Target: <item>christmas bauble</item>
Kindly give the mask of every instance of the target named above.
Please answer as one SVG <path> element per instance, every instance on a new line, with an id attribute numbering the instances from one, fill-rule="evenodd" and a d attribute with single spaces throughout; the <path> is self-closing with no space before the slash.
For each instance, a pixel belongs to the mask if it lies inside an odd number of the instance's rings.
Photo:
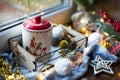
<path id="1" fill-rule="evenodd" d="M 67 48 L 69 44 L 67 41 L 68 40 L 62 40 L 60 43 L 60 48 Z"/>
<path id="2" fill-rule="evenodd" d="M 52 38 L 60 40 L 64 37 L 64 32 L 63 28 L 58 25 L 58 26 L 53 28 L 52 31 Z"/>
<path id="3" fill-rule="evenodd" d="M 113 45 L 109 42 L 107 41 L 105 42 L 104 42 L 103 46 L 108 49 L 109 48 Z"/>
<path id="4" fill-rule="evenodd" d="M 96 32 L 93 32 L 95 33 L 90 34 L 88 38 L 88 46 L 95 44 L 99 44 L 100 42 L 103 38 L 103 37 L 100 33 Z"/>
<path id="5" fill-rule="evenodd" d="M 57 74 L 60 75 L 64 76 L 65 75 L 70 74 L 70 73 L 72 70 L 72 61 L 68 60 L 69 59 L 61 58 L 63 59 L 58 59 L 60 60 L 56 61 L 54 65 L 56 66 L 54 68 Z"/>
<path id="6" fill-rule="evenodd" d="M 58 25 L 59 26 L 53 27 L 52 32 L 52 44 L 54 45 L 58 45 L 59 43 L 63 38 L 65 33 L 64 32 L 63 28 Z"/>

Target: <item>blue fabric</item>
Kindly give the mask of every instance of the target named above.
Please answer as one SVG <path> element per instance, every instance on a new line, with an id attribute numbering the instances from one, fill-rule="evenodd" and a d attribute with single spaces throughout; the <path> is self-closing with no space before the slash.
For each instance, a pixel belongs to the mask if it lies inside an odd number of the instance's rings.
<path id="1" fill-rule="evenodd" d="M 14 61 L 13 53 L 0 53 L 0 56 L 4 58 L 7 63 L 12 67 L 13 67 Z"/>
<path id="2" fill-rule="evenodd" d="M 69 74 L 65 76 L 61 76 L 56 73 L 53 67 L 53 70 L 46 76 L 46 80 L 76 80 L 82 76 L 82 75 L 86 73 L 88 69 L 88 66 L 89 60 L 93 59 L 92 60 L 96 59 L 95 58 L 97 54 L 98 55 L 103 59 L 107 60 L 111 60 L 111 61 L 115 62 L 117 61 L 117 57 L 109 52 L 107 49 L 98 44 L 93 44 L 95 45 L 92 45 L 88 47 L 90 49 L 85 53 L 83 50 L 83 58 L 82 62 L 83 61 L 81 65 L 78 65 L 73 68 L 70 74 Z M 20 66 L 21 70 L 23 74 L 27 76 L 29 79 L 30 80 L 34 80 L 35 76 L 40 72 L 29 72 L 28 69 L 21 65 Z M 13 53 L 8 53 L 10 54 L 6 53 L 2 53 L 1 55 L 0 53 L 0 56 L 4 58 L 11 66 L 13 66 L 14 60 L 14 58 Z M 92 57 L 90 56 L 91 54 L 92 56 Z"/>
<path id="3" fill-rule="evenodd" d="M 45 78 L 48 80 L 76 80 L 81 77 L 81 76 L 87 72 L 88 68 L 89 59 L 90 60 L 94 60 L 97 55 L 101 56 L 102 59 L 109 60 L 115 62 L 117 61 L 117 57 L 109 52 L 107 49 L 98 44 L 93 44 L 95 45 L 92 45 L 88 47 L 89 49 L 85 54 L 85 51 L 83 51 L 83 63 L 80 65 L 75 66 L 72 71 L 69 75 L 63 76 L 57 75 L 57 74 L 54 70 Z M 94 55 L 92 57 L 89 55 Z"/>
<path id="4" fill-rule="evenodd" d="M 111 61 L 116 62 L 118 58 L 113 54 L 110 53 L 107 49 L 102 46 L 98 44 L 94 44 L 94 45 L 89 46 L 89 51 L 87 53 L 83 53 L 89 56 L 90 55 L 94 55 L 92 56 L 93 58 L 92 57 L 93 61 L 98 54 L 102 59 L 106 60 L 110 60 Z"/>
<path id="5" fill-rule="evenodd" d="M 51 73 L 45 78 L 48 80 L 76 80 L 84 74 L 85 74 L 86 70 L 87 72 L 88 67 L 89 57 L 88 56 L 84 56 L 83 59 L 83 61 L 81 65 L 78 65 L 74 67 L 71 73 L 65 76 L 61 76 L 56 73 L 54 69 L 53 68 L 53 72 L 52 70 Z"/>

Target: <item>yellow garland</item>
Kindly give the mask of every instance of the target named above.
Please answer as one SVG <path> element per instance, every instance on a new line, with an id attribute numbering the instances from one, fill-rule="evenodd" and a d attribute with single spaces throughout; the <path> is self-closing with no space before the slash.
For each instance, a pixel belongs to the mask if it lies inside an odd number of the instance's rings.
<path id="1" fill-rule="evenodd" d="M 0 75 L 2 76 L 7 80 L 28 80 L 28 78 L 22 74 L 19 67 L 17 65 L 16 69 L 17 69 L 15 74 L 14 72 L 13 74 L 11 66 L 5 61 L 4 61 L 2 57 L 0 57 L 0 67 L 1 65 L 0 70 Z"/>

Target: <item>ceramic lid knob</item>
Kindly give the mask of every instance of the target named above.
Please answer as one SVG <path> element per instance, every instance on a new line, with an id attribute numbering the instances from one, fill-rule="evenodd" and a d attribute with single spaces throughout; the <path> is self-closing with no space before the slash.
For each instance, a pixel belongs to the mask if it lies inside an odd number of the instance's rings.
<path id="1" fill-rule="evenodd" d="M 46 20 L 41 18 L 41 16 L 37 16 L 33 18 L 28 20 L 23 23 L 24 27 L 31 30 L 44 30 L 50 28 L 48 27 L 52 27 L 51 26 L 50 22 Z"/>

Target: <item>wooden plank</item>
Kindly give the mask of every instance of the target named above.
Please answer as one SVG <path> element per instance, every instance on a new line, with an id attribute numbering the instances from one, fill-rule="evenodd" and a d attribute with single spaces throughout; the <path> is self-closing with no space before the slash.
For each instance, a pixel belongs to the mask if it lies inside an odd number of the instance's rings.
<path id="1" fill-rule="evenodd" d="M 34 56 L 23 48 L 17 43 L 16 42 L 12 42 L 13 47 L 14 51 L 15 54 L 26 68 L 28 68 L 28 70 L 33 71 L 34 70 L 36 65 L 32 62 L 35 62 L 36 57 Z"/>

